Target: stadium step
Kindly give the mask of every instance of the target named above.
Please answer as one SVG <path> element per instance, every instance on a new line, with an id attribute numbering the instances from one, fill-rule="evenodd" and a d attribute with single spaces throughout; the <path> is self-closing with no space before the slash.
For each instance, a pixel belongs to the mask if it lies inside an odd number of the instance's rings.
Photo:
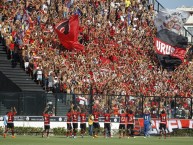
<path id="1" fill-rule="evenodd" d="M 46 94 L 47 100 L 47 102 L 52 102 L 53 105 L 55 105 L 55 97 L 53 93 L 48 93 Z"/>
<path id="2" fill-rule="evenodd" d="M 8 110 L 0 100 L 0 115 L 4 115 L 6 114 L 4 113 L 9 111 L 9 108 Z"/>
<path id="3" fill-rule="evenodd" d="M 26 73 L 23 69 L 24 68 L 21 68 L 19 63 L 13 67 L 12 64 L 11 60 L 8 60 L 6 51 L 3 45 L 1 43 L 0 45 L 0 66 L 1 76 L 2 78 L 0 79 L 5 81 L 3 82 L 4 83 L 0 83 L 0 91 L 3 91 L 3 88 L 6 83 L 7 82 L 12 83 L 19 88 L 20 88 L 21 91 L 30 91 L 28 92 L 34 91 L 39 92 L 43 92 L 43 90 L 41 86 L 36 84 Z M 7 87 L 10 85 L 8 84 L 5 86 Z M 9 80 L 10 81 L 7 81 L 5 80 Z M 14 91 L 13 89 L 12 91 Z M 15 91 L 17 91 L 16 89 Z"/>
<path id="4" fill-rule="evenodd" d="M 56 108 L 57 114 L 55 115 L 59 116 L 63 116 L 66 115 L 66 114 L 68 111 L 70 107 L 70 101 L 66 99 L 69 99 L 69 95 L 68 97 L 67 95 L 63 93 L 58 93 L 60 94 L 54 94 L 54 97 L 56 102 L 55 105 L 56 103 Z"/>
<path id="5" fill-rule="evenodd" d="M 57 109 L 56 107 L 57 111 L 57 115 L 59 116 L 63 116 L 66 115 L 70 107 L 70 104 L 66 104 L 65 99 L 64 101 L 60 100 L 58 101 L 57 102 Z"/>

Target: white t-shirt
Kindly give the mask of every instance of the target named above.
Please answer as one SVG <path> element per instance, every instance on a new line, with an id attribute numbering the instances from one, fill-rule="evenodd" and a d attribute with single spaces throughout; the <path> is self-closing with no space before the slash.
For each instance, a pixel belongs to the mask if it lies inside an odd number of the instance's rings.
<path id="1" fill-rule="evenodd" d="M 42 70 L 38 70 L 37 73 L 37 75 L 42 75 Z"/>
<path id="2" fill-rule="evenodd" d="M 46 13 L 48 9 L 48 6 L 45 4 L 42 5 L 42 10 Z"/>
<path id="3" fill-rule="evenodd" d="M 79 96 L 78 98 L 79 100 L 79 104 L 82 105 L 87 105 L 88 103 L 87 104 L 87 99 L 83 97 Z"/>

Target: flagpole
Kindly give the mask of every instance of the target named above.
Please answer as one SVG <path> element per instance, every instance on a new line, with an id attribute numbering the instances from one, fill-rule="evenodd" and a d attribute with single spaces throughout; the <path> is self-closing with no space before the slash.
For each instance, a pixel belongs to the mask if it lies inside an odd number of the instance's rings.
<path id="1" fill-rule="evenodd" d="M 52 0 L 50 0 L 49 7 L 51 7 Z"/>
<path id="2" fill-rule="evenodd" d="M 108 12 L 108 19 L 110 19 L 110 12 L 111 14 L 110 10 L 111 12 L 110 0 L 108 0 L 109 9 Z"/>
<path id="3" fill-rule="evenodd" d="M 48 14 L 50 14 L 51 2 L 53 0 L 50 0 L 49 3 L 48 7 L 49 5 L 48 10 Z"/>

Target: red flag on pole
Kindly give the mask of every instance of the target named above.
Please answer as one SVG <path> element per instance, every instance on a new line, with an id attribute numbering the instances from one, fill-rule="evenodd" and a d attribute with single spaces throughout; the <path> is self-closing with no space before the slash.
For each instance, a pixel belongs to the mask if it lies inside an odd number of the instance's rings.
<path id="1" fill-rule="evenodd" d="M 71 19 L 64 20 L 56 25 L 55 28 L 55 32 L 56 32 L 61 43 L 66 49 L 73 50 L 73 49 L 80 50 L 80 51 L 84 50 L 84 46 L 78 42 L 79 28 L 79 24 L 78 15 L 74 15 L 69 18 Z"/>

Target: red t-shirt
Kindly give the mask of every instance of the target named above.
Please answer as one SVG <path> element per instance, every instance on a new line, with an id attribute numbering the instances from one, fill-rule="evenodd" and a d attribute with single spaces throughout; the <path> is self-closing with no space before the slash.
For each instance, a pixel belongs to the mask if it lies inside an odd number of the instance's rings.
<path id="1" fill-rule="evenodd" d="M 79 27 L 79 31 L 81 34 L 84 30 L 84 27 L 79 26 L 81 27 Z"/>
<path id="2" fill-rule="evenodd" d="M 128 120 L 128 124 L 134 124 L 134 114 L 129 114 L 127 115 L 128 119 L 127 122 Z"/>
<path id="3" fill-rule="evenodd" d="M 99 122 L 99 118 L 100 114 L 99 112 L 94 112 L 93 114 L 94 118 L 94 122 Z"/>
<path id="4" fill-rule="evenodd" d="M 7 114 L 8 118 L 8 123 L 13 123 L 14 119 L 14 117 L 16 114 L 16 112 L 10 112 Z"/>
<path id="5" fill-rule="evenodd" d="M 125 124 L 126 122 L 126 118 L 127 114 L 125 113 L 121 113 L 123 114 L 119 114 L 120 118 L 120 124 Z"/>
<path id="6" fill-rule="evenodd" d="M 77 123 L 78 121 L 79 112 L 74 111 L 72 114 L 72 121 L 73 123 Z"/>
<path id="7" fill-rule="evenodd" d="M 67 123 L 71 123 L 71 120 L 72 116 L 71 112 L 68 112 L 67 115 Z"/>
<path id="8" fill-rule="evenodd" d="M 12 31 L 12 37 L 15 37 L 16 33 L 16 31 Z"/>
<path id="9" fill-rule="evenodd" d="M 14 49 L 14 43 L 10 43 L 10 45 L 9 46 L 11 51 L 15 50 Z"/>
<path id="10" fill-rule="evenodd" d="M 118 115 L 119 113 L 118 114 L 119 109 L 117 105 L 113 107 L 114 115 Z"/>
<path id="11" fill-rule="evenodd" d="M 167 123 L 166 114 L 164 113 L 165 114 L 160 114 L 160 123 L 166 124 Z"/>
<path id="12" fill-rule="evenodd" d="M 85 113 L 81 113 L 80 116 L 80 121 L 81 123 L 85 123 L 86 121 L 86 114 Z"/>
<path id="13" fill-rule="evenodd" d="M 109 113 L 105 113 L 104 116 L 104 122 L 106 123 L 110 123 L 110 114 Z"/>
<path id="14" fill-rule="evenodd" d="M 44 125 L 50 125 L 50 116 L 52 116 L 52 114 L 43 113 L 45 114 L 43 114 L 44 121 Z"/>

